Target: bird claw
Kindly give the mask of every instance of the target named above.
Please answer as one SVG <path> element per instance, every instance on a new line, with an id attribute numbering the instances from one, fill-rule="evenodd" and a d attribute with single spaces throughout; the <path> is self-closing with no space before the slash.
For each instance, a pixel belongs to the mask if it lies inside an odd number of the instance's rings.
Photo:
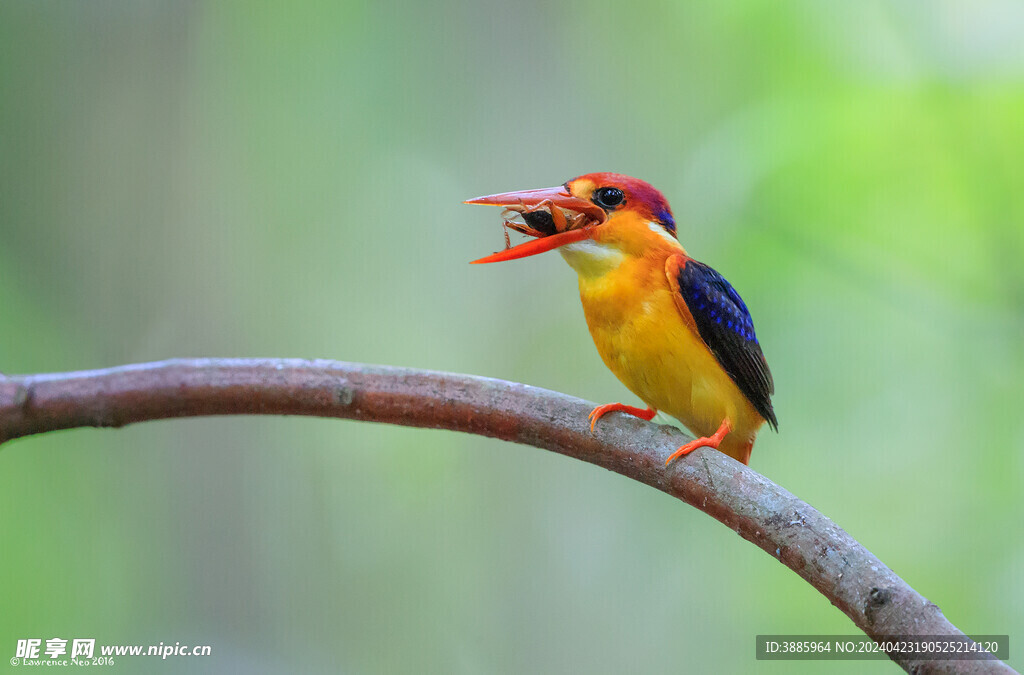
<path id="1" fill-rule="evenodd" d="M 604 415 L 610 412 L 624 412 L 649 422 L 657 414 L 657 410 L 650 407 L 644 409 L 620 403 L 611 403 L 598 406 L 591 411 L 588 416 L 591 432 L 594 432 L 597 421 Z"/>
<path id="2" fill-rule="evenodd" d="M 667 467 L 673 460 L 686 455 L 701 447 L 709 447 L 717 450 L 722 441 L 731 430 L 731 422 L 726 418 L 722 423 L 717 431 L 712 436 L 699 438 L 687 443 L 680 447 L 666 459 L 665 466 Z"/>

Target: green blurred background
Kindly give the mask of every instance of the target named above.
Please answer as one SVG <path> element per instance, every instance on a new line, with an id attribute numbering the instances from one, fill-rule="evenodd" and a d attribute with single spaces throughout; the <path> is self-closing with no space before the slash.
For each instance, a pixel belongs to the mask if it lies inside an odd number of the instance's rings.
<path id="1" fill-rule="evenodd" d="M 637 2 L 227 3 L 4 0 L 0 9 L 0 370 L 9 373 L 70 370 L 185 356 L 317 357 L 457 371 L 521 381 L 603 402 L 636 402 L 602 365 L 586 331 L 572 272 L 556 254 L 482 269 L 466 262 L 503 246 L 498 212 L 459 204 L 471 195 L 557 184 L 580 173 L 608 170 L 644 177 L 670 198 L 686 248 L 730 278 L 750 306 L 776 380 L 780 434 L 762 433 L 751 464 L 834 519 L 968 632 L 1011 634 L 1011 665 L 1024 666 L 1024 497 L 1024 41 L 1024 5 L 1018 2 Z M 890 663 L 755 663 L 757 633 L 852 633 L 853 624 L 792 572 L 698 511 L 607 471 L 540 450 L 450 433 L 311 419 L 237 418 L 158 422 L 117 430 L 72 430 L 13 442 L 2 448 L 0 664 L 21 638 L 94 637 L 100 642 L 210 644 L 211 658 L 120 659 L 119 672 L 845 672 L 894 671 Z"/>

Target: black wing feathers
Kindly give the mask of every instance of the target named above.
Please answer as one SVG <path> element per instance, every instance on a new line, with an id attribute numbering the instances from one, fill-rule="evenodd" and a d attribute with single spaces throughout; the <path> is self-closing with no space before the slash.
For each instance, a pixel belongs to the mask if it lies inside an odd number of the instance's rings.
<path id="1" fill-rule="evenodd" d="M 719 363 L 758 412 L 773 429 L 777 429 L 777 420 L 770 401 L 774 386 L 771 374 L 756 337 L 752 320 L 745 304 L 738 294 L 722 276 L 709 266 L 689 258 L 678 270 L 679 291 L 696 324 L 699 334 Z"/>

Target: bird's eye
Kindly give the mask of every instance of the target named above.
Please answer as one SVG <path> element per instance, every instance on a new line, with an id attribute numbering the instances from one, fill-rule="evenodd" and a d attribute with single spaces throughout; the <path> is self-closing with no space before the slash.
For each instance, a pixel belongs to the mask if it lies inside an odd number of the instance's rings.
<path id="1" fill-rule="evenodd" d="M 624 194 L 620 189 L 612 187 L 604 187 L 596 189 L 593 194 L 592 199 L 594 203 L 603 208 L 609 209 L 614 208 L 619 205 L 624 201 Z"/>

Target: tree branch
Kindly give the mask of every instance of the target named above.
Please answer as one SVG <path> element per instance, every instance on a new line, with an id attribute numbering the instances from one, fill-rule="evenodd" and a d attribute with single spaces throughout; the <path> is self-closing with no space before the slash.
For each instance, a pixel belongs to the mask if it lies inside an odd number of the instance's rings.
<path id="1" fill-rule="evenodd" d="M 0 377 L 0 443 L 26 435 L 81 426 L 112 427 L 148 420 L 209 415 L 274 414 L 331 417 L 467 432 L 543 448 L 592 463 L 657 488 L 709 514 L 795 571 L 876 640 L 893 635 L 963 635 L 940 611 L 828 518 L 763 476 L 717 451 L 701 449 L 665 468 L 664 459 L 688 438 L 674 428 L 647 423 L 627 416 L 606 417 L 592 434 L 586 419 L 592 404 L 569 396 L 521 384 L 473 376 L 328 361 L 215 359 L 169 361 L 82 372 Z M 915 660 L 896 653 L 891 657 L 910 673 L 1014 672 L 1000 661 Z"/>

